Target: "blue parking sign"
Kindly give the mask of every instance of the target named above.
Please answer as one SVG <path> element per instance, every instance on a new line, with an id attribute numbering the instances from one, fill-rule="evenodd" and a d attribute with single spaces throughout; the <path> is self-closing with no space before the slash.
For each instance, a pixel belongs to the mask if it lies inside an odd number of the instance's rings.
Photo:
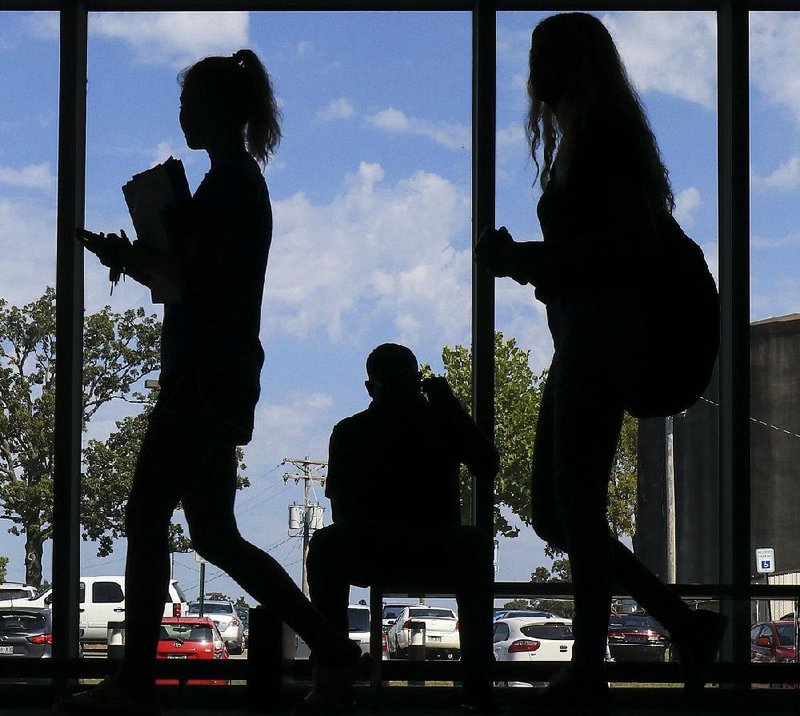
<path id="1" fill-rule="evenodd" d="M 758 573 L 763 574 L 774 573 L 775 567 L 774 548 L 758 548 L 756 551 L 756 563 Z"/>

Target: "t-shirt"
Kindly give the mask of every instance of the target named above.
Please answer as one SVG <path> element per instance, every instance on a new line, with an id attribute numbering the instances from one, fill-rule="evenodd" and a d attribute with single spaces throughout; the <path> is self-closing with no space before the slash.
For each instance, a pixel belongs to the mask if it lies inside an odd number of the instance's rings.
<path id="1" fill-rule="evenodd" d="M 258 165 L 250 155 L 237 155 L 214 166 L 206 175 L 192 198 L 189 225 L 185 233 L 185 245 L 177 247 L 186 269 L 186 285 L 181 303 L 165 303 L 161 351 L 162 359 L 160 413 L 201 413 L 239 444 L 249 442 L 252 434 L 254 409 L 260 393 L 260 372 L 265 358 L 259 337 L 264 282 L 272 231 L 272 212 L 267 187 Z"/>
<path id="2" fill-rule="evenodd" d="M 655 234 L 654 214 L 644 190 L 644 168 L 641 163 L 646 149 L 637 149 L 635 137 L 642 136 L 637 123 L 620 113 L 594 116 L 581 133 L 566 175 L 559 175 L 558 161 L 536 208 L 544 240 L 538 247 L 537 266 L 533 267 L 537 298 L 546 303 L 552 298 L 595 297 L 624 287 L 626 276 L 635 269 L 636 251 L 643 241 L 652 240 Z"/>
<path id="3" fill-rule="evenodd" d="M 333 501 L 333 522 L 367 526 L 376 524 L 388 528 L 407 529 L 411 519 L 420 530 L 460 525 L 459 477 L 460 465 L 464 464 L 474 473 L 490 471 L 495 474 L 497 452 L 465 412 L 442 411 L 422 399 L 417 407 L 405 413 L 392 412 L 374 403 L 367 409 L 343 420 L 334 427 L 330 440 L 326 495 Z"/>

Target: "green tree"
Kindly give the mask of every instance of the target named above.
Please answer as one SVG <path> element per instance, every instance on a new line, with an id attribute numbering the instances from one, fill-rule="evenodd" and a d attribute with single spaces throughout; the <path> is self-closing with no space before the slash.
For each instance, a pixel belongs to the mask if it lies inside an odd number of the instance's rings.
<path id="1" fill-rule="evenodd" d="M 0 298 L 0 519 L 8 521 L 11 534 L 24 535 L 26 582 L 37 587 L 41 586 L 43 546 L 52 537 L 55 382 L 55 290 L 48 287 L 41 297 L 22 307 L 12 306 Z M 137 450 L 146 425 L 146 416 L 155 396 L 135 391 L 136 383 L 159 368 L 160 322 L 141 308 L 116 313 L 108 306 L 84 318 L 82 425 L 84 432 L 95 413 L 111 401 L 123 401 L 136 406 L 136 413 L 120 420 L 106 440 L 91 439 L 83 453 L 84 477 L 82 481 L 81 516 L 84 540 L 98 540 L 98 557 L 111 554 L 113 538 L 124 536 L 124 506 L 130 487 Z M 173 526 L 172 533 L 175 550 L 187 546 L 179 526 Z M 247 481 L 240 476 L 240 485 Z"/>
<path id="2" fill-rule="evenodd" d="M 0 583 L 7 581 L 7 566 L 10 559 L 4 556 L 0 556 Z"/>
<path id="3" fill-rule="evenodd" d="M 501 454 L 501 464 L 495 483 L 496 504 L 494 513 L 496 533 L 506 537 L 515 537 L 520 529 L 512 526 L 500 511 L 501 505 L 507 506 L 525 525 L 530 525 L 530 468 L 536 424 L 545 374 L 537 375 L 529 367 L 529 352 L 518 347 L 514 338 L 505 339 L 500 331 L 495 333 L 495 442 Z M 457 344 L 453 348 L 445 346 L 442 351 L 442 360 L 448 381 L 455 395 L 467 410 L 471 410 L 471 350 Z M 471 511 L 470 498 L 471 477 L 465 467 L 461 469 L 462 518 L 467 523 Z M 423 366 L 423 372 L 430 372 L 429 366 Z"/>
<path id="4" fill-rule="evenodd" d="M 495 332 L 495 442 L 501 454 L 501 465 L 495 486 L 495 532 L 505 537 L 515 537 L 519 530 L 511 525 L 500 511 L 502 505 L 525 525 L 530 526 L 530 469 L 538 413 L 547 371 L 537 374 L 529 367 L 529 352 L 517 346 L 514 338 L 505 338 L 501 332 Z M 609 526 L 617 537 L 634 534 L 637 481 L 637 421 L 626 413 L 610 480 L 608 510 Z M 442 360 L 449 383 L 464 407 L 469 410 L 471 405 L 471 352 L 465 346 L 443 347 Z M 548 575 L 558 581 L 570 581 L 567 561 L 560 552 L 549 547 L 548 554 L 554 561 Z M 462 469 L 462 508 L 465 519 L 469 515 L 470 479 L 466 469 Z M 422 370 L 430 374 L 430 367 L 425 365 Z"/>

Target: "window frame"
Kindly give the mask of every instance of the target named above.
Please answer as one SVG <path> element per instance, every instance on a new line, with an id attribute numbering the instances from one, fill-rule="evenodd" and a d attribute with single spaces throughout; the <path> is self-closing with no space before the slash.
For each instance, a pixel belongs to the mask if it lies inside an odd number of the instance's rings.
<path id="1" fill-rule="evenodd" d="M 569 0 L 239 0 L 0 0 L 0 10 L 47 10 L 60 12 L 60 67 L 57 256 L 57 342 L 58 352 L 55 434 L 54 499 L 59 506 L 54 518 L 53 587 L 63 598 L 53 602 L 54 657 L 77 660 L 79 554 L 80 406 L 82 347 L 83 263 L 80 249 L 73 237 L 74 227 L 83 225 L 85 164 L 87 19 L 89 11 L 158 10 L 348 10 L 471 11 L 473 19 L 473 207 L 473 243 L 480 227 L 494 223 L 495 187 L 496 13 L 501 11 L 586 9 L 591 3 Z M 800 10 L 800 0 L 615 0 L 588 8 L 595 12 L 605 10 L 652 10 L 715 11 L 718 31 L 718 112 L 719 272 L 722 324 L 720 359 L 720 577 L 717 585 L 675 585 L 683 596 L 709 595 L 721 598 L 722 610 L 732 617 L 721 658 L 739 668 L 749 663 L 749 598 L 797 595 L 791 587 L 750 584 L 749 371 L 749 12 Z M 472 266 L 473 415 L 487 435 L 493 436 L 494 310 L 494 281 L 485 271 Z M 559 594 L 570 585 L 533 585 L 517 583 L 495 583 L 496 596 Z M 475 523 L 490 528 L 493 498 L 490 486 L 478 484 L 473 502 Z M 747 669 L 730 670 L 731 683 L 744 685 Z"/>

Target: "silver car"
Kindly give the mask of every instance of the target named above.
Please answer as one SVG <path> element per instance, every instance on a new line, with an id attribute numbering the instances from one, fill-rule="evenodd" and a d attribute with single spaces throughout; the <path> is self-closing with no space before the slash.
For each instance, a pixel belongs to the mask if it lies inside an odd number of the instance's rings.
<path id="1" fill-rule="evenodd" d="M 244 648 L 244 627 L 232 601 L 204 600 L 203 605 L 202 616 L 210 617 L 217 627 L 231 654 L 237 655 L 242 653 Z M 201 616 L 200 601 L 189 602 L 188 616 Z"/>

